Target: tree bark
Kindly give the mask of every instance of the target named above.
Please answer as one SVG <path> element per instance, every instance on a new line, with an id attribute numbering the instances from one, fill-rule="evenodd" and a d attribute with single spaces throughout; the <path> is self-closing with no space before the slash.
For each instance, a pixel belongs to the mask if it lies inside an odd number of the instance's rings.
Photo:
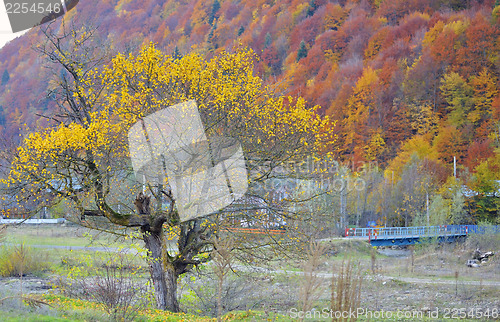
<path id="1" fill-rule="evenodd" d="M 166 294 L 167 310 L 174 312 L 180 312 L 179 304 L 177 298 L 177 284 L 178 276 L 173 265 L 167 264 L 165 267 L 165 278 L 168 292 Z"/>
<path id="2" fill-rule="evenodd" d="M 159 231 L 143 230 L 143 237 L 146 248 L 150 254 L 148 257 L 152 282 L 154 286 L 155 297 L 157 302 L 157 308 L 161 310 L 167 310 L 173 312 L 179 312 L 180 310 L 176 295 L 177 295 L 177 279 L 178 277 L 173 266 L 171 265 L 165 265 L 163 253 L 163 231 Z"/>
<path id="3" fill-rule="evenodd" d="M 175 269 L 175 265 L 170 260 L 168 252 L 165 248 L 165 242 L 163 229 L 163 225 L 167 220 L 167 216 L 157 216 L 151 219 L 150 201 L 150 197 L 140 193 L 134 203 L 140 218 L 141 226 L 141 230 L 148 254 L 148 261 L 150 269 L 150 275 L 153 283 L 154 291 L 158 309 L 174 312 L 179 312 L 180 310 L 177 298 L 177 280 L 180 273 Z M 170 214 L 173 210 L 173 204 L 171 204 Z"/>

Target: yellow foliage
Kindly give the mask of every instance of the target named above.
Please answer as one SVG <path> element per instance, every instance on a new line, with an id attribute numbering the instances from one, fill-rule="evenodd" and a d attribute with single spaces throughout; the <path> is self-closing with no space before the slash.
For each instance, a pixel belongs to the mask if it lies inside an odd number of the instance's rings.
<path id="1" fill-rule="evenodd" d="M 434 135 L 437 130 L 439 118 L 436 112 L 433 111 L 433 107 L 429 104 L 425 104 L 418 106 L 413 104 L 409 104 L 408 109 L 406 114 L 409 120 L 409 124 L 412 129 L 419 135 Z"/>
<path id="2" fill-rule="evenodd" d="M 430 19 L 430 17 L 428 13 L 416 12 L 412 12 L 411 14 L 404 18 L 406 19 L 403 20 L 408 21 L 418 17 L 423 19 L 427 21 L 431 20 Z"/>
<path id="3" fill-rule="evenodd" d="M 463 34 L 470 24 L 470 22 L 468 19 L 464 21 L 462 20 L 453 21 L 449 23 L 444 26 L 443 31 L 444 31 L 448 29 L 454 30 L 453 31 L 457 36 Z"/>
<path id="4" fill-rule="evenodd" d="M 437 38 L 441 32 L 442 32 L 445 25 L 443 21 L 438 21 L 425 35 L 423 40 L 422 43 L 424 47 L 429 47 Z"/>
<path id="5" fill-rule="evenodd" d="M 492 16 L 494 19 L 498 19 L 500 16 L 500 6 L 496 6 L 492 11 Z"/>
<path id="6" fill-rule="evenodd" d="M 375 160 L 384 152 L 386 143 L 382 135 L 381 130 L 379 130 L 374 133 L 373 133 L 370 139 L 370 140 L 369 144 L 365 147 L 365 156 L 368 161 L 372 161 Z"/>
<path id="7" fill-rule="evenodd" d="M 78 71 L 80 83 L 87 85 L 78 87 L 74 94 L 78 101 L 85 101 L 88 115 L 85 122 L 71 122 L 28 135 L 19 149 L 8 180 L 8 184 L 25 183 L 22 193 L 36 195 L 50 189 L 63 198 L 70 199 L 76 194 L 74 176 L 79 178 L 78 186 L 88 197 L 93 196 L 97 178 L 108 178 L 97 184 L 113 185 L 111 160 L 128 160 L 127 137 L 129 127 L 143 117 L 171 105 L 190 100 L 196 100 L 208 135 L 223 135 L 239 139 L 245 151 L 257 157 L 274 158 L 300 157 L 327 150 L 333 142 L 333 125 L 330 119 L 321 117 L 315 112 L 319 106 L 308 108 L 304 99 L 278 96 L 253 73 L 255 54 L 249 49 L 237 49 L 233 52 L 224 52 L 208 61 L 195 52 L 176 60 L 158 50 L 150 43 L 142 48 L 137 55 L 118 54 L 104 70 Z M 104 84 L 103 92 L 96 91 L 94 84 Z"/>
<path id="8" fill-rule="evenodd" d="M 308 2 L 304 2 L 300 4 L 299 4 L 295 10 L 293 11 L 292 16 L 292 20 L 294 23 L 295 25 L 297 17 L 305 10 L 309 7 L 309 3 Z"/>
<path id="9" fill-rule="evenodd" d="M 353 93 L 348 102 L 348 116 L 346 120 L 347 132 L 347 143 L 349 144 L 355 142 L 357 134 L 360 126 L 364 126 L 369 117 L 371 112 L 375 109 L 376 100 L 375 91 L 377 84 L 378 86 L 379 79 L 376 72 L 370 66 L 364 69 L 362 76 L 359 79 L 354 87 Z"/>
<path id="10" fill-rule="evenodd" d="M 366 49 L 365 50 L 364 55 L 366 59 L 373 59 L 379 52 L 386 37 L 388 33 L 388 29 L 381 29 L 380 31 L 373 36 L 370 40 Z"/>
<path id="11" fill-rule="evenodd" d="M 385 175 L 388 177 L 392 177 L 393 173 L 395 181 L 399 180 L 399 178 L 405 165 L 409 162 L 414 154 L 421 159 L 426 158 L 430 160 L 438 160 L 438 153 L 435 147 L 423 136 L 418 135 L 408 140 L 402 145 L 401 150 L 397 156 L 391 161 L 385 171 Z"/>
<path id="12" fill-rule="evenodd" d="M 324 18 L 324 29 L 327 30 L 336 30 L 340 29 L 341 26 L 347 17 L 348 11 L 349 10 L 344 10 L 339 4 L 333 5 L 330 4 L 326 6 L 328 8 Z"/>
<path id="13" fill-rule="evenodd" d="M 422 43 L 424 47 L 429 47 L 437 38 L 442 32 L 446 32 L 447 30 L 451 30 L 458 36 L 464 33 L 467 29 L 470 24 L 470 20 L 466 19 L 467 20 L 460 20 L 452 21 L 446 24 L 442 21 L 438 21 L 425 35 Z"/>
<path id="14" fill-rule="evenodd" d="M 119 14 L 121 13 L 123 5 L 125 5 L 131 2 L 131 0 L 119 0 L 117 4 L 114 9 L 115 9 L 116 13 Z"/>
<path id="15" fill-rule="evenodd" d="M 497 78 L 489 73 L 486 68 L 479 73 L 479 75 L 471 77 L 470 83 L 474 91 L 474 95 L 473 100 L 474 106 L 470 113 L 467 115 L 468 120 L 475 124 L 483 118 L 489 118 L 492 113 L 492 105 L 494 99 L 498 93 L 496 86 L 497 82 Z"/>

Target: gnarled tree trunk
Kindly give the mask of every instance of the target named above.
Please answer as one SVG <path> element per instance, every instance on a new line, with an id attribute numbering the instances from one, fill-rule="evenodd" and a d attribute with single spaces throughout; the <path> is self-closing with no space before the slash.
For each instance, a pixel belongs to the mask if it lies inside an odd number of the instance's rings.
<path id="1" fill-rule="evenodd" d="M 159 231 L 151 230 L 147 230 L 143 226 L 143 237 L 146 248 L 149 252 L 148 257 L 151 277 L 154 287 L 155 296 L 158 309 L 162 310 L 166 310 L 174 312 L 179 312 L 180 310 L 176 295 L 177 293 L 177 277 L 173 266 L 164 262 L 163 235 L 161 227 Z"/>
<path id="2" fill-rule="evenodd" d="M 163 229 L 164 218 L 156 218 L 156 220 L 148 220 L 151 222 L 146 222 L 140 227 L 148 254 L 148 260 L 150 271 L 150 275 L 153 283 L 155 296 L 157 303 L 157 308 L 161 310 L 166 310 L 179 313 L 180 309 L 177 299 L 177 275 L 173 265 L 167 261 Z M 145 219 L 147 218 L 151 219 L 149 206 L 150 198 L 140 193 L 135 202 L 136 207 L 141 217 Z"/>
<path id="3" fill-rule="evenodd" d="M 133 225 L 138 226 L 140 225 L 148 255 L 148 261 L 158 309 L 176 312 L 180 311 L 179 305 L 177 299 L 177 281 L 179 276 L 187 272 L 196 265 L 205 262 L 194 257 L 204 250 L 205 246 L 212 245 L 206 230 L 208 226 L 202 227 L 197 220 L 183 223 L 178 223 L 178 217 L 173 210 L 173 203 L 169 212 L 153 216 L 151 215 L 150 206 L 150 197 L 140 193 L 135 201 L 135 205 L 139 214 L 138 218 L 134 219 Z M 179 253 L 171 257 L 166 247 L 163 229 L 165 223 L 173 225 L 176 224 L 180 225 L 180 235 L 178 243 Z"/>

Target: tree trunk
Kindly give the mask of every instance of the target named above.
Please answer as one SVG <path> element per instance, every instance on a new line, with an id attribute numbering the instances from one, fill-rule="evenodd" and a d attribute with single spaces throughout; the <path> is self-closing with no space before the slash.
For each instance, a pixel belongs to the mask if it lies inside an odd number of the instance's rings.
<path id="1" fill-rule="evenodd" d="M 180 312 L 180 310 L 177 298 L 177 282 L 178 276 L 173 266 L 170 263 L 165 266 L 165 277 L 167 289 L 166 299 L 167 305 L 167 310 L 174 312 Z"/>
<path id="2" fill-rule="evenodd" d="M 177 298 L 177 275 L 172 265 L 165 265 L 163 253 L 163 234 L 160 228 L 160 231 L 143 231 L 143 240 L 144 238 L 146 248 L 149 252 L 148 256 L 151 278 L 153 282 L 156 301 L 157 301 L 157 308 L 161 310 L 166 310 L 174 312 L 179 312 L 180 310 Z"/>

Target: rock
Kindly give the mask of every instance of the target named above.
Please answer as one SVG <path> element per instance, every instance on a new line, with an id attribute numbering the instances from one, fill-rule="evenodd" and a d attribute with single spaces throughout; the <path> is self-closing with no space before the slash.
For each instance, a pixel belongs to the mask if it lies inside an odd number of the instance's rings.
<path id="1" fill-rule="evenodd" d="M 486 260 L 490 257 L 494 255 L 493 251 L 485 252 L 484 253 L 479 250 L 479 248 L 473 252 L 472 258 L 475 260 L 481 261 Z"/>
<path id="2" fill-rule="evenodd" d="M 487 252 L 483 254 L 485 259 L 486 259 L 494 255 L 495 254 L 491 251 Z"/>
<path id="3" fill-rule="evenodd" d="M 469 267 L 476 268 L 481 266 L 478 264 L 478 260 L 476 259 L 472 259 L 474 260 L 468 260 L 466 265 Z"/>

